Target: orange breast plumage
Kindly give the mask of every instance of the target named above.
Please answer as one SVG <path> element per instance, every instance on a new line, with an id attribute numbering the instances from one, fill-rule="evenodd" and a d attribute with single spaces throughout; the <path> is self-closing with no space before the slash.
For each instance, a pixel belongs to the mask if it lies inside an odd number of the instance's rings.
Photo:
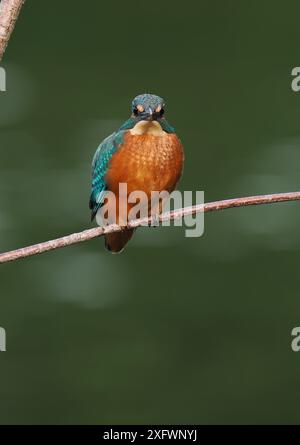
<path id="1" fill-rule="evenodd" d="M 118 195 L 118 191 L 119 183 L 127 183 L 128 193 L 138 190 L 144 191 L 149 197 L 152 191 L 160 191 L 165 190 L 169 192 L 174 190 L 181 176 L 183 168 L 184 156 L 182 144 L 176 135 L 163 132 L 163 135 L 145 134 L 132 134 L 129 130 L 125 135 L 123 144 L 112 157 L 106 177 L 106 181 L 109 190 Z"/>

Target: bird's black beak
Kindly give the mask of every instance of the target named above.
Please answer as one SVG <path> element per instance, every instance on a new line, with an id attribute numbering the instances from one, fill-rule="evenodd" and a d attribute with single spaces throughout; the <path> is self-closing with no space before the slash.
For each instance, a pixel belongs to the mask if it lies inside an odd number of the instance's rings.
<path id="1" fill-rule="evenodd" d="M 146 110 L 147 114 L 147 120 L 153 120 L 154 116 L 154 115 L 153 111 L 151 107 L 150 107 Z"/>

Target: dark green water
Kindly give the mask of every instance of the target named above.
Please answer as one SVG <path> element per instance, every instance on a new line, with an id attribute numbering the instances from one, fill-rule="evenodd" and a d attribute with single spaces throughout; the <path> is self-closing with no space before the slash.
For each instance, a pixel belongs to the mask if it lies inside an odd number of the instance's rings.
<path id="1" fill-rule="evenodd" d="M 186 239 L 182 228 L 140 229 L 124 254 L 114 257 L 104 251 L 102 239 L 14 263 L 0 266 L 0 323 L 7 331 L 7 352 L 0 354 L 0 423 L 300 423 L 300 355 L 291 351 L 291 329 L 300 324 L 299 232 L 300 206 L 296 203 L 246 208 L 206 215 L 204 237 Z M 90 161 L 99 142 L 128 117 L 131 98 L 146 91 L 162 95 L 167 101 L 168 120 L 175 126 L 185 146 L 186 160 L 181 190 L 205 190 L 205 201 L 247 195 L 300 190 L 300 93 L 291 92 L 291 69 L 300 65 L 299 2 L 229 0 L 139 3 L 111 2 L 45 1 L 27 0 L 2 64 L 7 70 L 7 93 L 0 93 L 0 251 L 4 251 L 89 228 Z"/>

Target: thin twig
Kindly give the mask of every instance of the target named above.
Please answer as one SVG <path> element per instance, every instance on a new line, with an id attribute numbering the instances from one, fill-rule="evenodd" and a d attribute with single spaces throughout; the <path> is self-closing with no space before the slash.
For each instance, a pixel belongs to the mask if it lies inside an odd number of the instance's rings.
<path id="1" fill-rule="evenodd" d="M 2 0 L 0 4 L 0 61 L 1 61 L 14 27 L 22 6 L 26 0 Z"/>
<path id="2" fill-rule="evenodd" d="M 164 213 L 158 217 L 160 222 L 179 219 L 185 216 L 221 210 L 231 208 L 274 203 L 300 200 L 300 192 L 291 192 L 275 194 L 254 196 L 224 200 L 202 204 L 175 210 L 170 212 Z M 0 263 L 4 263 L 31 256 L 59 248 L 65 247 L 92 239 L 109 233 L 121 231 L 124 228 L 117 225 L 108 225 L 110 226 L 98 227 L 86 230 L 53 240 L 48 241 L 38 244 L 0 254 Z M 136 219 L 129 222 L 126 228 L 135 228 L 141 226 L 149 225 L 153 222 L 152 218 Z"/>

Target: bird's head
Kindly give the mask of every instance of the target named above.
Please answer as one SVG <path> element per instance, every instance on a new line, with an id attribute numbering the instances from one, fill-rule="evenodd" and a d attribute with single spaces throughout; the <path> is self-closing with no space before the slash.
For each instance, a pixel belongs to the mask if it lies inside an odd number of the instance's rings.
<path id="1" fill-rule="evenodd" d="M 164 117 L 164 105 L 165 107 L 164 101 L 161 97 L 151 94 L 142 94 L 135 97 L 132 103 L 132 111 L 133 117 L 139 120 L 146 120 L 150 121 L 154 120 L 158 121 Z"/>

